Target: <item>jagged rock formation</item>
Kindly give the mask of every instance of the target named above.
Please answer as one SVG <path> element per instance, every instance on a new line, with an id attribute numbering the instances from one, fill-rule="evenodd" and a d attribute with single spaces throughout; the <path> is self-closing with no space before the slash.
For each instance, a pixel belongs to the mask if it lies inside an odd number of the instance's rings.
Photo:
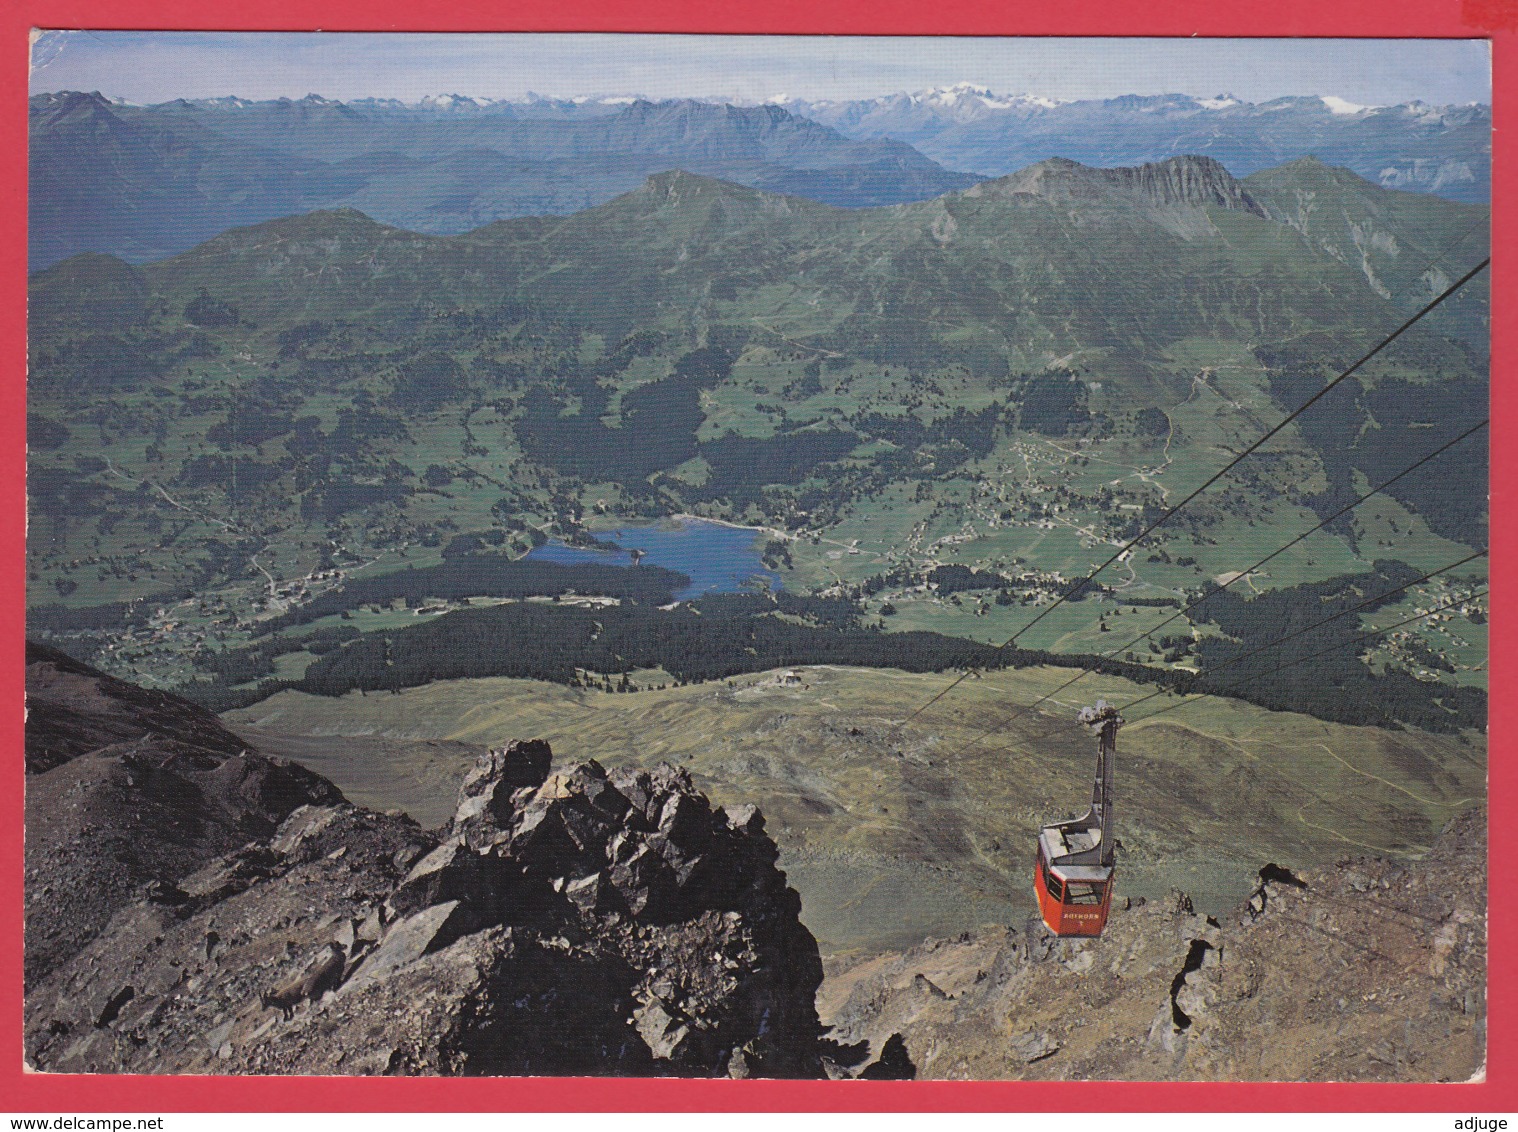
<path id="1" fill-rule="evenodd" d="M 99 936 L 29 992 L 25 1048 L 39 1069 L 74 1072 L 822 1075 L 824 1045 L 813 1002 L 822 972 L 815 941 L 798 920 L 799 900 L 775 865 L 777 852 L 754 808 L 714 811 L 681 769 L 605 771 L 593 761 L 551 776 L 548 745 L 529 741 L 489 752 L 462 785 L 457 813 L 439 835 L 427 834 L 408 819 L 372 813 L 341 802 L 303 806 L 270 838 L 218 858 L 175 884 L 154 886 L 118 913 Z"/>
<path id="2" fill-rule="evenodd" d="M 1214 159 L 1197 155 L 1184 155 L 1136 167 L 1096 168 L 1063 158 L 1050 158 L 996 180 L 981 183 L 960 195 L 966 199 L 985 198 L 1015 202 L 1025 207 L 1040 203 L 1057 208 L 1071 224 L 1139 232 L 1160 228 L 1188 242 L 1216 239 L 1216 228 L 1208 210 L 1223 210 L 1267 218 L 1266 208 L 1251 190 Z"/>
<path id="3" fill-rule="evenodd" d="M 1244 186 L 1214 159 L 1198 155 L 1185 155 L 1135 167 L 1094 168 L 1061 157 L 1045 160 L 993 182 L 968 190 L 967 195 L 1004 195 L 1008 193 L 1031 193 L 1052 201 L 1096 201 L 1119 194 L 1149 205 L 1213 206 L 1266 215 Z"/>
<path id="4" fill-rule="evenodd" d="M 1410 864 L 1361 858 L 1298 874 L 1274 864 L 1262 868 L 1258 888 L 1233 918 L 1198 916 L 1183 893 L 1166 903 L 1116 909 L 1100 940 L 1055 939 L 1035 916 L 1023 927 L 988 930 L 857 963 L 831 973 L 819 1007 L 842 1041 L 867 1041 L 882 1051 L 898 1033 L 920 1076 L 936 1078 L 1216 1080 L 1465 1081 L 1482 1071 L 1485 1057 L 1485 814 L 1471 812 L 1450 823 L 1427 858 Z"/>
<path id="5" fill-rule="evenodd" d="M 338 803 L 343 796 L 329 782 L 299 766 L 255 754 L 211 714 L 179 697 L 145 690 L 108 676 L 53 649 L 28 642 L 27 681 L 25 841 L 26 979 L 30 986 L 95 936 L 118 908 L 149 882 L 172 882 L 254 838 L 269 836 L 282 820 L 301 805 Z"/>

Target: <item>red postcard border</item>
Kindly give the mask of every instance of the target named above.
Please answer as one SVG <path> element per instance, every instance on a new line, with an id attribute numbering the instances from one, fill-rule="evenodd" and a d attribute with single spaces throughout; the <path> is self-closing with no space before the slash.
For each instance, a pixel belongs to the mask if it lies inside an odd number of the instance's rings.
<path id="1" fill-rule="evenodd" d="M 29 32 L 33 28 L 268 30 L 696 32 L 734 34 L 1301 36 L 1487 38 L 1492 42 L 1494 78 L 1493 291 L 1512 295 L 1515 273 L 1504 253 L 1515 247 L 1514 217 L 1508 207 L 1517 142 L 1506 119 L 1518 96 L 1518 70 L 1514 58 L 1518 0 L 1282 0 L 1265 5 L 1228 0 L 1149 0 L 1145 3 L 972 0 L 946 10 L 914 0 L 837 0 L 823 12 L 804 0 L 744 0 L 724 6 L 680 0 L 456 0 L 445 7 L 425 8 L 411 0 L 267 0 L 247 5 L 208 4 L 201 0 L 10 0 L 0 11 L 0 409 L 0 546 L 9 547 L 0 570 L 0 680 L 7 692 L 0 744 L 7 760 L 4 835 L 0 837 L 0 906 L 7 910 L 0 938 L 0 1112 L 418 1111 L 1070 1111 L 1076 1098 L 1069 1083 L 825 1082 L 509 1079 L 387 1079 L 57 1076 L 25 1072 L 21 1049 L 23 720 L 26 221 L 26 98 Z M 1518 488 L 1518 453 L 1510 444 L 1518 397 L 1506 384 L 1506 368 L 1518 348 L 1518 304 L 1493 303 L 1492 539 L 1490 765 L 1491 835 L 1489 1061 L 1485 1082 L 1459 1085 L 1080 1083 L 1078 1108 L 1093 1111 L 1518 1111 L 1515 1063 L 1514 877 L 1502 864 L 1514 850 L 1515 774 L 1506 749 L 1515 710 L 1507 699 L 1518 646 L 1505 632 L 1514 621 L 1508 582 L 1518 531 L 1501 523 Z"/>

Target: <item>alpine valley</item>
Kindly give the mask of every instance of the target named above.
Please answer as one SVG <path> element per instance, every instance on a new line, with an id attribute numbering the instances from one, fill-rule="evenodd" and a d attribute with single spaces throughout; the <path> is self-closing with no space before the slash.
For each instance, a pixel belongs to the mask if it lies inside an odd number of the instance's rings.
<path id="1" fill-rule="evenodd" d="M 1246 1075 L 1243 1044 L 1186 1059 L 1149 1021 L 1181 998 L 1123 999 L 1147 1051 L 1112 1065 L 1057 1052 L 1067 1036 L 938 1055 L 953 1012 L 912 981 L 933 963 L 1001 1011 L 1006 984 L 985 974 L 1044 945 L 1008 943 L 1029 913 L 1032 836 L 1088 789 L 1089 742 L 1070 721 L 1080 704 L 1150 696 L 1188 710 L 1128 726 L 1119 760 L 1122 897 L 1159 904 L 1125 926 L 1157 985 L 1251 895 L 1293 907 L 1283 874 L 1338 893 L 1345 854 L 1377 855 L 1354 869 L 1400 887 L 1471 852 L 1485 805 L 1488 283 L 1480 271 L 1174 516 L 1147 528 L 1488 256 L 1485 109 L 1347 108 L 1333 100 L 1124 100 L 1046 105 L 961 87 L 929 97 L 737 107 L 698 101 L 200 101 L 134 107 L 75 92 L 33 96 L 27 629 L 49 667 L 168 693 L 225 760 L 239 744 L 301 764 L 386 819 L 382 856 L 465 828 L 478 775 L 510 775 L 489 747 L 542 737 L 622 790 L 663 759 L 688 766 L 690 777 L 654 776 L 664 795 L 763 810 L 721 827 L 738 861 L 777 851 L 823 959 L 822 1015 L 885 1067 L 898 1054 L 938 1075 Z M 1055 1004 L 1091 964 L 1080 946 L 1017 981 Z M 1391 1076 L 1470 1075 L 1462 1054 Z M 565 807 L 543 762 L 533 805 Z M 1307 1054 L 1258 1073 L 1331 1072 Z M 811 1046 L 768 1064 L 822 1066 Z M 1447 1001 L 1474 1012 L 1467 970 Z M 1458 954 L 1485 954 L 1464 918 Z M 79 1045 L 67 1065 L 98 1066 L 96 1047 Z M 1083 578 L 1144 533 L 1088 586 Z"/>

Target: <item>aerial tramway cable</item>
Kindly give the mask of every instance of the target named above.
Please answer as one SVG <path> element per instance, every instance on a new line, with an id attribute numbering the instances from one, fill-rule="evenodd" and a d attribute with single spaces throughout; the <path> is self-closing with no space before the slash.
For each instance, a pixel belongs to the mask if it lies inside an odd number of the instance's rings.
<path id="1" fill-rule="evenodd" d="M 1362 609 L 1366 606 L 1405 591 L 1434 577 L 1446 573 L 1487 554 L 1488 550 L 1484 548 L 1460 560 L 1429 572 L 1404 584 L 1364 600 L 1351 607 L 1312 623 L 1222 663 L 1210 670 L 1198 673 L 1197 677 L 1210 677 L 1224 669 L 1258 654 L 1281 646 L 1309 632 Z M 1124 704 L 1119 710 L 1125 712 L 1140 704 L 1160 696 L 1176 694 L 1178 690 L 1172 687 L 1164 687 Z M 1221 695 L 1226 691 L 1248 684 L 1247 678 L 1216 690 L 1181 691 L 1180 694 L 1198 696 Z M 1355 640 L 1383 633 L 1449 607 L 1445 605 L 1419 615 L 1397 625 L 1375 630 Z M 1036 742 L 1064 730 L 1063 726 L 1040 734 L 1022 742 Z M 1350 642 L 1342 642 L 1312 656 L 1323 655 Z M 1253 676 L 1259 679 L 1281 669 L 1277 668 Z M 1007 749 L 1007 745 L 992 748 L 992 753 Z M 1469 599 L 1464 597 L 1448 604 L 1456 604 Z M 1294 664 L 1310 658 L 1299 658 Z"/>
<path id="2" fill-rule="evenodd" d="M 1043 825 L 1039 833 L 1034 876 L 1035 891 L 1044 924 L 1056 935 L 1100 935 L 1105 927 L 1115 879 L 1114 838 L 1111 803 L 1116 730 L 1125 722 L 1122 712 L 1172 690 L 1163 687 L 1118 709 L 1098 700 L 1095 708 L 1082 708 L 1080 720 L 1097 728 L 1099 751 L 1091 809 L 1083 816 Z M 1152 533 L 1456 292 L 1490 264 L 1489 256 L 1411 316 L 1360 358 L 1100 564 L 996 648 L 999 654 L 1061 605 L 1079 595 L 1102 571 L 1123 557 Z M 1123 646 L 1110 651 L 1102 660 L 1146 638 L 1192 610 L 1239 579 L 1250 576 L 1264 564 L 1489 424 L 1484 419 L 1262 559 Z M 1201 675 L 1210 681 L 1217 672 L 1267 651 L 1487 554 L 1487 548 L 1232 658 Z M 1471 598 L 1465 597 L 1425 611 L 1397 625 L 1379 629 L 1255 675 L 1254 680 L 1410 623 Z M 972 673 L 967 669 L 903 720 L 903 727 L 956 688 Z M 1012 715 L 1014 719 L 1091 673 L 1090 667 Z M 956 750 L 956 755 L 979 742 L 992 728 L 1010 721 L 1005 717 Z M 1235 684 L 1171 706 L 1232 690 Z M 1141 719 L 1150 719 L 1162 712 L 1153 712 Z"/>
<path id="3" fill-rule="evenodd" d="M 1380 601 L 1405 591 L 1434 577 L 1448 572 L 1486 555 L 1489 551 L 1485 547 L 1463 559 L 1427 573 L 1404 584 L 1365 599 L 1353 606 L 1312 623 L 1242 654 L 1228 659 L 1206 672 L 1197 675 L 1210 677 L 1225 668 L 1230 667 L 1258 654 L 1279 647 L 1289 641 Z M 1123 710 L 1127 710 L 1158 696 L 1170 694 L 1174 689 L 1163 687 L 1123 706 Z"/>
<path id="4" fill-rule="evenodd" d="M 1163 688 L 1118 709 L 1098 700 L 1095 708 L 1082 709 L 1080 721 L 1100 727 L 1100 743 L 1092 807 L 1084 816 L 1046 824 L 1039 832 L 1034 875 L 1035 893 L 1043 922 L 1056 935 L 1096 936 L 1103 932 L 1110 907 L 1116 871 L 1111 803 L 1116 729 L 1127 721 L 1121 712 L 1169 691 Z M 1143 716 L 1133 722 L 1141 722 L 1214 695 L 1222 695 L 1244 684 L 1373 638 L 1382 639 L 1392 630 L 1421 621 L 1443 610 L 1486 595 L 1484 590 L 1455 598 L 1396 623 L 1370 631 L 1215 690 L 1206 691 Z M 1274 648 L 1325 624 L 1485 554 L 1485 550 L 1304 628 L 1216 667 L 1209 675 L 1263 651 Z"/>
<path id="5" fill-rule="evenodd" d="M 1375 628 L 1350 640 L 1342 640 L 1336 645 L 1332 645 L 1315 652 L 1310 652 L 1309 656 L 1295 658 L 1266 671 L 1252 675 L 1251 680 L 1257 680 L 1261 677 L 1267 677 L 1297 665 L 1304 665 L 1311 660 L 1315 660 L 1319 657 L 1324 657 L 1340 648 L 1349 648 L 1373 637 L 1377 637 L 1407 625 L 1411 625 L 1416 621 L 1421 621 L 1445 610 L 1488 595 L 1489 590 L 1476 590 L 1478 591 L 1462 598 L 1453 598 L 1441 605 L 1436 605 L 1430 609 L 1392 625 L 1384 625 L 1380 628 Z M 1172 712 L 1178 707 L 1186 707 L 1210 696 L 1222 695 L 1246 684 L 1249 680 L 1237 680 L 1227 686 L 1205 692 L 1185 693 L 1189 698 L 1170 704 L 1146 715 L 1139 716 L 1133 722 L 1140 724 L 1168 712 Z M 1145 696 L 1146 701 L 1152 696 Z M 1134 700 L 1135 705 L 1141 701 Z"/>
<path id="6" fill-rule="evenodd" d="M 1233 469 L 1388 346 L 1419 321 L 1457 292 L 1490 264 L 1491 258 L 1487 257 L 1426 304 L 1335 378 L 1217 471 L 1201 485 L 1168 510 L 1052 603 L 1000 645 L 996 651 L 1003 651 L 1057 608 L 1084 590 L 1094 578 Z M 909 723 L 953 690 L 970 675 L 967 669 L 909 715 L 901 725 Z"/>
<path id="7" fill-rule="evenodd" d="M 1307 537 L 1343 516 L 1396 482 L 1489 425 L 1488 417 L 1402 470 L 1247 568 L 1236 573 L 1234 577 L 1212 589 L 1138 636 L 1102 654 L 1099 660 L 1107 660 L 1149 638 L 1166 626 L 1202 605 L 1213 596 L 1247 577 Z M 1088 666 L 1066 682 L 1013 712 L 994 721 L 954 751 L 951 757 L 955 757 L 972 748 L 989 733 L 1012 722 L 1096 671 L 1094 667 Z"/>

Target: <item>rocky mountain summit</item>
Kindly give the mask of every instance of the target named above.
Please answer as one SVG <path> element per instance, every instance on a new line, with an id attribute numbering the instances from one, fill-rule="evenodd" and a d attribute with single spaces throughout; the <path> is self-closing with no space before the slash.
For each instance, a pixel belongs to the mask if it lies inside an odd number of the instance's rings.
<path id="1" fill-rule="evenodd" d="M 1264 211 L 1241 182 L 1235 179 L 1220 163 L 1203 155 L 1183 155 L 1136 167 L 1094 168 L 1063 158 L 1051 158 L 999 179 L 968 190 L 966 196 L 1030 193 L 1058 203 L 1101 201 L 1115 195 L 1148 206 L 1218 207 L 1264 215 Z"/>
<path id="2" fill-rule="evenodd" d="M 592 761 L 553 775 L 548 744 L 532 740 L 489 751 L 464 781 L 452 821 L 430 834 L 408 818 L 360 809 L 314 774 L 301 779 L 306 798 L 276 829 L 201 860 L 122 874 L 138 884 L 91 933 L 53 931 L 59 869 L 89 874 L 98 843 L 76 837 L 63 865 L 29 856 L 28 931 L 43 943 L 27 990 L 26 1044 L 34 1068 L 66 1072 L 584 1074 L 822 1076 L 824 1052 L 835 1065 L 848 1056 L 822 1039 L 813 1001 L 823 974 L 815 940 L 799 921 L 800 900 L 775 865 L 777 850 L 753 806 L 714 810 L 681 769 L 607 771 Z M 150 811 L 170 830 L 232 803 L 173 776 L 174 741 L 157 736 L 149 759 L 133 744 L 116 744 L 33 777 L 35 784 L 70 767 L 111 784 L 110 808 L 126 823 Z M 77 833 L 70 791 L 34 789 L 47 804 L 29 808 L 29 849 L 58 845 L 57 824 Z M 269 774 L 292 769 L 243 751 L 227 758 Z"/>
<path id="3" fill-rule="evenodd" d="M 1410 863 L 1360 857 L 1301 873 L 1266 864 L 1251 898 L 1229 918 L 1197 914 L 1183 893 L 1168 901 L 1118 905 L 1101 939 L 1056 939 L 1033 916 L 1023 928 L 988 929 L 831 969 L 818 1008 L 839 1039 L 898 1046 L 897 1055 L 922 1077 L 968 1079 L 1467 1081 L 1483 1072 L 1485 1060 L 1485 814 L 1471 810 L 1450 823 L 1425 859 Z"/>

